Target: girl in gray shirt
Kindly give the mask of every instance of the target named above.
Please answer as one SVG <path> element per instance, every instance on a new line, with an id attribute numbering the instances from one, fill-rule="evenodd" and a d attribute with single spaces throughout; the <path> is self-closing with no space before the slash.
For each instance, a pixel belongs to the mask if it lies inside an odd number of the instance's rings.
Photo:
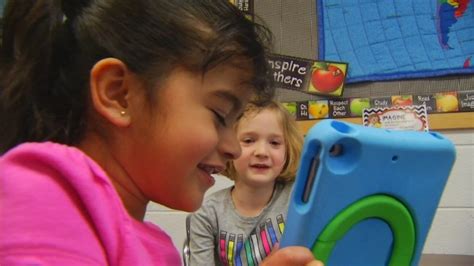
<path id="1" fill-rule="evenodd" d="M 190 265 L 258 265 L 271 251 L 275 244 L 279 242 L 283 232 L 290 194 L 300 156 L 303 138 L 293 118 L 282 105 L 276 102 L 272 102 L 263 106 L 252 104 L 248 105 L 244 114 L 236 125 L 235 129 L 242 151 L 241 156 L 228 165 L 225 175 L 234 181 L 234 186 L 216 192 L 207 197 L 202 207 L 191 216 L 190 237 Z"/>

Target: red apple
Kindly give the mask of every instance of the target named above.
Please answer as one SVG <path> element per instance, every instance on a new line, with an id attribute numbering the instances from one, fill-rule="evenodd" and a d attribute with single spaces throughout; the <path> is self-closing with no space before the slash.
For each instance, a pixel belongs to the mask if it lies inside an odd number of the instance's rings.
<path id="1" fill-rule="evenodd" d="M 392 100 L 393 105 L 398 106 L 408 106 L 413 104 L 413 100 L 412 100 L 411 96 L 394 96 L 393 102 Z"/>
<path id="2" fill-rule="evenodd" d="M 342 70 L 336 66 L 332 65 L 327 65 L 327 68 L 315 68 L 312 73 L 312 77 L 311 81 L 314 88 L 320 92 L 329 93 L 334 91 L 340 87 L 344 80 L 344 74 Z"/>

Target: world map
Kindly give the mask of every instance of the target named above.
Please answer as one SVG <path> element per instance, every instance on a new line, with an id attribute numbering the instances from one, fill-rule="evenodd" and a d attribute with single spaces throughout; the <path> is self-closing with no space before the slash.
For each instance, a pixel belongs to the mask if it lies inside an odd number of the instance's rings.
<path id="1" fill-rule="evenodd" d="M 462 19 L 465 12 L 471 0 L 442 0 L 438 2 L 436 16 L 438 39 L 439 37 L 440 44 L 443 49 L 449 49 L 449 39 L 450 29 L 458 20 Z"/>
<path id="2" fill-rule="evenodd" d="M 454 74 L 474 73 L 474 68 L 471 63 L 471 58 L 474 54 L 474 5 L 471 0 L 339 0 L 317 0 L 318 32 L 318 59 L 323 60 L 349 63 L 346 83 L 356 82 L 430 77 Z"/>

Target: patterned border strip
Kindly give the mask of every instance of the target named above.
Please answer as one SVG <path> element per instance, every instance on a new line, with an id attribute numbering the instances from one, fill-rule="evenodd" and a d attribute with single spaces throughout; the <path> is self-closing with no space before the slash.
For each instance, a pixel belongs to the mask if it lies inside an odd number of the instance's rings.
<path id="1" fill-rule="evenodd" d="M 346 98 L 322 99 L 309 101 L 287 102 L 282 103 L 293 116 L 298 120 L 307 120 L 331 118 L 338 118 L 361 117 L 364 109 L 371 108 L 387 108 L 395 106 L 426 105 L 427 114 L 436 113 L 474 112 L 474 90 L 470 91 L 461 91 L 441 92 L 432 94 L 408 95 L 397 95 L 384 97 Z"/>

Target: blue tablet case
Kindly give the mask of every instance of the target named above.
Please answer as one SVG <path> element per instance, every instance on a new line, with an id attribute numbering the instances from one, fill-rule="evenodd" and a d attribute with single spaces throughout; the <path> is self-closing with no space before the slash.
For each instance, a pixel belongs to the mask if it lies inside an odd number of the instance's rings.
<path id="1" fill-rule="evenodd" d="M 422 250 L 442 193 L 455 160 L 454 144 L 437 132 L 401 131 L 367 127 L 330 119 L 325 119 L 311 128 L 305 138 L 301 161 L 290 203 L 284 233 L 281 240 L 281 247 L 299 245 L 309 247 L 315 256 L 329 266 L 338 265 L 418 265 Z"/>

